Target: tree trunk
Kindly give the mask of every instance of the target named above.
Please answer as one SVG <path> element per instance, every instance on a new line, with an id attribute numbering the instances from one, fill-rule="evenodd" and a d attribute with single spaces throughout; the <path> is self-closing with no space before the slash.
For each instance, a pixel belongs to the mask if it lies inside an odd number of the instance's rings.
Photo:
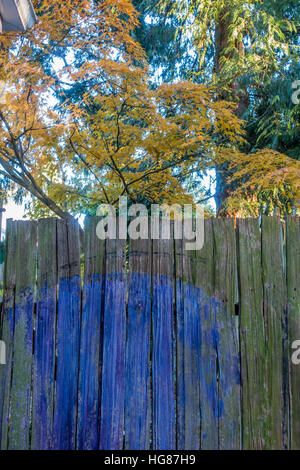
<path id="1" fill-rule="evenodd" d="M 228 51 L 229 41 L 229 29 L 232 23 L 232 16 L 231 11 L 227 8 L 223 10 L 215 27 L 215 63 L 214 68 L 215 76 L 219 78 L 222 77 L 222 72 L 224 61 L 231 60 L 233 53 Z M 231 91 L 231 97 L 223 90 L 221 89 L 218 94 L 217 99 L 222 100 L 227 99 L 236 101 L 237 104 L 235 114 L 241 119 L 249 107 L 249 97 L 246 89 L 242 90 L 237 81 L 233 81 L 228 84 Z M 227 181 L 229 175 L 228 170 L 228 165 L 224 164 L 216 167 L 216 195 L 215 200 L 217 212 L 219 214 L 223 207 L 226 200 L 231 194 L 231 188 Z M 244 46 L 242 42 L 237 42 L 235 46 L 236 50 L 240 56 L 244 55 Z"/>

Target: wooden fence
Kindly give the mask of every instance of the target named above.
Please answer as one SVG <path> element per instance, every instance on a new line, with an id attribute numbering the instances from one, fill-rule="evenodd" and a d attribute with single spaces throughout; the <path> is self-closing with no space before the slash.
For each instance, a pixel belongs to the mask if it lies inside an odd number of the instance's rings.
<path id="1" fill-rule="evenodd" d="M 131 240 L 129 250 L 126 241 L 99 240 L 96 235 L 97 218 L 88 219 L 85 231 L 84 253 L 80 255 L 79 230 L 75 223 L 51 219 L 35 222 L 9 221 L 7 228 L 4 297 L 2 308 L 2 339 L 6 344 L 6 366 L 0 365 L 0 440 L 2 449 L 160 449 L 300 449 L 300 367 L 291 362 L 293 342 L 300 339 L 300 217 L 289 217 L 284 225 L 276 217 L 264 217 L 261 225 L 257 219 L 239 219 L 236 229 L 231 219 L 206 219 L 205 224 L 205 246 L 198 252 L 185 251 L 182 240 Z M 80 270 L 84 261 L 84 274 Z"/>

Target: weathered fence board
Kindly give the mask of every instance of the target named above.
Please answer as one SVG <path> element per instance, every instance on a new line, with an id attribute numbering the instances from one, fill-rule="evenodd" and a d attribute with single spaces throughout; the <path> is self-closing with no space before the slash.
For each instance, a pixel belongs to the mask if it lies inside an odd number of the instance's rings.
<path id="1" fill-rule="evenodd" d="M 177 450 L 185 450 L 185 393 L 184 389 L 185 381 L 184 352 L 184 286 L 183 263 L 183 240 L 175 240 L 175 255 L 176 277 L 176 393 L 177 397 L 176 404 L 177 428 L 176 430 L 177 444 Z"/>
<path id="2" fill-rule="evenodd" d="M 81 257 L 78 226 L 75 222 L 49 219 L 33 222 L 8 222 L 7 230 L 4 295 L 1 316 L 1 339 L 6 343 L 6 365 L 0 365 L 0 449 L 149 449 L 164 450 L 229 449 L 265 449 L 300 448 L 300 405 L 298 364 L 291 362 L 292 354 L 299 358 L 294 342 L 300 341 L 300 244 L 300 217 L 287 217 L 285 247 L 281 221 L 275 217 L 266 217 L 261 221 L 253 219 L 239 220 L 235 229 L 233 220 L 205 219 L 205 246 L 196 252 L 186 250 L 184 240 L 131 240 L 128 253 L 126 240 L 99 240 L 96 235 L 97 218 L 88 218 L 85 229 L 85 240 Z M 84 275 L 81 283 L 81 258 L 84 263 Z"/>
<path id="3" fill-rule="evenodd" d="M 79 225 L 71 220 L 63 221 L 58 220 L 57 224 L 58 262 L 58 281 L 59 287 L 57 317 L 57 355 L 56 380 L 53 437 L 53 447 L 65 450 L 75 450 L 77 409 L 77 395 L 79 368 L 80 319 L 81 309 L 81 293 L 79 243 Z"/>
<path id="4" fill-rule="evenodd" d="M 235 330 L 235 317 L 236 273 L 236 242 L 234 226 L 234 221 L 231 219 L 215 219 L 213 223 L 215 250 L 214 257 L 215 275 L 214 284 L 216 301 L 214 305 L 216 309 L 217 323 L 217 335 L 216 335 L 219 382 L 218 389 L 219 425 L 219 449 L 240 449 L 240 372 L 239 351 L 237 343 L 237 334 Z"/>
<path id="5" fill-rule="evenodd" d="M 177 432 L 178 448 L 182 450 L 186 449 L 191 450 L 199 450 L 201 446 L 201 425 L 200 402 L 200 373 L 201 351 L 201 317 L 199 313 L 199 290 L 194 284 L 194 280 L 193 271 L 195 267 L 193 264 L 194 253 L 185 249 L 185 240 L 175 240 L 176 270 L 176 306 L 177 328 Z"/>
<path id="6" fill-rule="evenodd" d="M 265 425 L 267 430 L 266 445 L 267 449 L 283 449 L 286 445 L 286 426 L 285 422 L 286 418 L 286 388 L 288 376 L 287 371 L 284 370 L 284 352 L 286 348 L 284 344 L 286 334 L 285 330 L 286 320 L 286 306 L 287 302 L 286 293 L 286 281 L 284 273 L 282 237 L 282 230 L 280 219 L 273 217 L 263 217 L 262 228 L 262 265 L 264 297 L 265 338 L 266 344 L 266 363 L 267 367 L 266 376 L 266 382 L 268 401 L 268 407 Z"/>
<path id="7" fill-rule="evenodd" d="M 294 342 L 299 342 L 295 345 L 299 348 L 300 344 L 300 257 L 300 218 L 293 216 L 287 218 L 286 232 L 287 236 L 287 285 L 288 307 L 288 320 L 289 344 L 288 357 L 292 357 L 294 350 L 292 349 Z M 290 429 L 291 449 L 296 450 L 300 450 L 300 402 L 299 398 L 300 384 L 300 366 L 290 361 L 290 394 L 291 398 L 290 409 Z"/>
<path id="8" fill-rule="evenodd" d="M 261 450 L 265 448 L 267 438 L 266 434 L 267 430 L 265 424 L 267 418 L 266 413 L 268 407 L 266 389 L 266 347 L 263 302 L 263 293 L 261 247 L 261 235 L 259 219 L 241 219 L 238 223 L 238 242 L 240 301 L 240 341 L 242 364 L 242 381 L 243 389 L 242 412 L 242 423 L 243 447 L 248 450 L 256 449 Z"/>
<path id="9" fill-rule="evenodd" d="M 200 374 L 201 428 L 201 449 L 205 450 L 209 449 L 214 450 L 219 448 L 219 421 L 218 388 L 217 342 L 217 330 L 216 315 L 214 293 L 214 243 L 213 222 L 211 218 L 205 221 L 205 239 L 203 249 L 194 254 L 195 274 L 195 282 L 199 289 L 200 301 L 200 306 L 199 311 L 202 319 L 201 332 L 201 353 Z"/>
<path id="10" fill-rule="evenodd" d="M 100 449 L 108 449 L 117 450 L 123 448 L 124 414 L 125 376 L 125 355 L 126 333 L 126 301 L 127 291 L 126 268 L 126 240 L 106 240 L 106 267 L 105 290 L 104 324 L 103 329 L 103 355 L 102 378 L 101 420 L 100 437 Z"/>
<path id="11" fill-rule="evenodd" d="M 32 438 L 31 449 L 38 449 L 47 450 L 52 448 L 53 417 L 54 403 L 54 396 L 55 348 L 56 309 L 57 291 L 57 223 L 56 219 L 43 219 L 38 222 L 38 258 L 37 281 L 37 298 L 34 359 L 33 384 Z"/>
<path id="12" fill-rule="evenodd" d="M 2 330 L 2 338 L 6 345 L 6 366 L 0 366 L 0 442 L 2 451 L 8 449 L 8 436 L 10 409 L 10 398 L 12 367 L 12 363 L 14 351 L 14 346 L 13 342 L 14 336 L 14 316 L 16 273 L 16 265 L 15 261 L 17 256 L 17 224 L 8 219 L 7 224 L 7 230 L 5 254 L 4 296 L 3 301 Z"/>
<path id="13" fill-rule="evenodd" d="M 100 378 L 101 356 L 101 346 L 102 342 L 101 333 L 101 327 L 103 319 L 103 291 L 105 248 L 105 242 L 97 238 L 96 233 L 97 218 L 88 218 L 85 229 L 85 242 L 84 246 L 85 262 L 81 330 L 80 365 L 78 403 L 77 444 L 77 448 L 81 450 L 97 450 L 99 446 L 100 402 L 101 382 Z"/>
<path id="14" fill-rule="evenodd" d="M 29 447 L 31 393 L 32 361 L 33 337 L 34 290 L 35 283 L 37 244 L 37 224 L 34 222 L 17 221 L 17 236 L 16 277 L 15 308 L 13 371 L 12 375 L 11 398 L 11 410 L 15 411 L 10 413 L 9 435 L 8 448 L 14 450 L 24 449 Z"/>
<path id="15" fill-rule="evenodd" d="M 152 368 L 153 388 L 153 448 L 163 450 L 171 450 L 176 448 L 175 420 L 175 393 L 174 370 L 175 365 L 174 354 L 174 306 L 173 302 L 174 292 L 174 259 L 173 240 L 153 240 L 153 270 L 152 277 L 153 291 L 152 312 L 153 334 Z"/>
<path id="16" fill-rule="evenodd" d="M 150 341 L 151 333 L 151 240 L 131 240 L 130 245 L 129 262 L 128 313 L 126 367 L 125 423 L 125 448 L 132 450 L 150 449 L 151 397 Z"/>

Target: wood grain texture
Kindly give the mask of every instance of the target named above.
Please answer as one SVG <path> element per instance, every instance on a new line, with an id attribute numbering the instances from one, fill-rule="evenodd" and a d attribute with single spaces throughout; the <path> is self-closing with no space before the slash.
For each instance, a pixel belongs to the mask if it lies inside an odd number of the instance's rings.
<path id="1" fill-rule="evenodd" d="M 29 448 L 30 431 L 32 360 L 33 338 L 33 321 L 37 255 L 37 222 L 17 221 L 17 246 L 16 271 L 15 313 L 13 367 L 11 394 L 11 410 L 9 432 L 8 449 L 13 450 L 25 450 Z"/>
<path id="2" fill-rule="evenodd" d="M 238 339 L 235 323 L 236 275 L 237 274 L 236 255 L 236 242 L 234 224 L 233 219 L 213 219 L 214 245 L 214 266 L 215 270 L 214 277 L 214 297 L 216 301 L 214 305 L 217 317 L 217 333 L 216 338 L 217 346 L 219 381 L 218 387 L 219 419 L 219 448 L 228 450 L 233 449 L 240 449 L 240 422 L 241 418 L 240 387 L 240 363 Z"/>
<path id="3" fill-rule="evenodd" d="M 174 369 L 175 365 L 174 350 L 174 306 L 173 302 L 174 290 L 174 257 L 173 240 L 153 240 L 153 264 L 152 283 L 153 287 L 152 314 L 153 336 L 152 367 L 153 393 L 153 448 L 163 450 L 171 450 L 176 448 L 175 407 L 175 378 Z"/>
<path id="4" fill-rule="evenodd" d="M 266 378 L 266 349 L 263 300 L 261 237 L 260 223 L 258 219 L 239 219 L 238 224 L 238 248 L 239 270 L 240 302 L 240 337 L 242 368 L 242 422 L 243 448 L 247 450 L 263 450 L 267 443 L 267 436 L 266 421 L 268 408 Z"/>
<path id="5" fill-rule="evenodd" d="M 84 245 L 85 265 L 81 329 L 80 365 L 78 407 L 77 438 L 77 448 L 81 450 L 97 450 L 99 446 L 100 408 L 101 374 L 101 328 L 103 320 L 103 290 L 105 247 L 105 242 L 97 238 L 96 231 L 96 227 L 99 219 L 95 217 L 86 218 L 85 231 L 85 241 Z"/>
<path id="6" fill-rule="evenodd" d="M 53 439 L 53 445 L 55 449 L 68 450 L 75 450 L 76 444 L 77 392 L 78 384 L 79 362 L 80 332 L 81 297 L 80 264 L 79 235 L 79 226 L 74 220 L 63 221 L 58 219 L 57 226 L 58 264 L 58 277 L 59 283 L 57 321 L 57 343 L 56 347 L 57 363 L 54 416 Z"/>
<path id="7" fill-rule="evenodd" d="M 14 310 L 15 296 L 16 274 L 16 265 L 15 261 L 17 256 L 17 225 L 11 220 L 7 220 L 5 254 L 4 288 L 3 307 L 1 322 L 1 339 L 6 343 L 6 365 L 0 365 L 0 446 L 1 450 L 7 450 L 8 446 L 8 434 L 10 410 L 10 397 L 12 370 L 13 350 L 14 328 Z"/>
<path id="8" fill-rule="evenodd" d="M 125 417 L 125 448 L 132 450 L 146 450 L 150 448 L 151 393 L 150 347 L 151 323 L 151 240 L 130 240 L 129 265 L 128 317 L 127 336 L 126 365 Z"/>
<path id="9" fill-rule="evenodd" d="M 126 240 L 120 240 L 107 240 L 106 247 L 105 307 L 104 312 L 103 343 L 102 393 L 101 406 L 100 449 L 122 450 L 123 446 L 124 418 L 125 374 L 126 328 L 126 304 L 127 290 L 126 267 Z"/>
<path id="10" fill-rule="evenodd" d="M 205 219 L 205 241 L 202 250 L 195 253 L 193 258 L 195 278 L 195 283 L 199 290 L 199 314 L 201 317 L 201 352 L 200 375 L 201 429 L 201 449 L 206 450 L 217 450 L 219 445 L 219 432 L 218 428 L 219 420 L 218 397 L 218 375 L 217 352 L 217 322 L 214 296 L 214 242 L 213 223 L 212 219 Z"/>
<path id="11" fill-rule="evenodd" d="M 185 450 L 185 395 L 184 391 L 185 377 L 184 348 L 184 287 L 183 264 L 183 240 L 175 240 L 175 254 L 176 276 L 176 418 L 177 416 L 176 425 L 176 446 L 178 450 Z"/>
<path id="12" fill-rule="evenodd" d="M 36 323 L 34 357 L 33 388 L 32 435 L 31 449 L 46 450 L 53 448 L 52 436 L 53 428 L 54 396 L 55 346 L 56 334 L 55 330 L 56 324 L 57 280 L 57 219 L 43 219 L 38 222 L 38 258 Z"/>
<path id="13" fill-rule="evenodd" d="M 199 450 L 201 446 L 201 425 L 200 402 L 200 383 L 201 351 L 201 318 L 199 304 L 199 289 L 193 284 L 194 280 L 193 272 L 194 268 L 193 260 L 195 256 L 194 252 L 186 250 L 185 240 L 175 240 L 176 283 L 177 357 L 177 448 L 180 450 Z"/>
<path id="14" fill-rule="evenodd" d="M 291 363 L 293 341 L 300 341 L 299 297 L 300 264 L 300 217 L 290 216 L 286 222 L 286 251 L 280 218 L 264 216 L 261 229 L 257 219 L 239 220 L 237 232 L 231 219 L 205 219 L 205 245 L 198 252 L 186 251 L 183 240 L 130 241 L 127 291 L 126 240 L 99 241 L 96 236 L 97 218 L 88 218 L 85 230 L 85 270 L 83 287 L 80 278 L 79 228 L 76 222 L 47 219 L 36 222 L 8 222 L 7 229 L 4 292 L 1 320 L 1 340 L 6 341 L 7 364 L 0 367 L 0 435 L 1 449 L 137 449 L 171 450 L 220 449 L 299 449 L 300 441 L 299 366 Z M 235 307 L 239 301 L 239 330 L 236 325 Z"/>
<path id="15" fill-rule="evenodd" d="M 286 281 L 284 270 L 282 235 L 282 226 L 279 218 L 275 217 L 263 217 L 262 226 L 262 258 L 263 278 L 264 300 L 264 310 L 266 353 L 266 362 L 267 366 L 266 377 L 268 404 L 268 409 L 265 423 L 267 431 L 266 444 L 266 448 L 279 450 L 285 448 L 287 444 L 287 401 L 288 365 L 285 361 L 286 349 L 286 314 L 287 304 Z"/>
<path id="16" fill-rule="evenodd" d="M 294 341 L 300 341 L 300 217 L 294 216 L 288 216 L 286 223 L 286 234 L 287 246 L 286 251 L 287 255 L 287 282 L 288 322 L 289 343 L 288 353 L 290 368 L 290 445 L 292 450 L 300 450 L 300 396 L 299 392 L 300 388 L 300 372 L 299 365 L 294 364 L 291 358 L 294 352 L 293 345 Z"/>

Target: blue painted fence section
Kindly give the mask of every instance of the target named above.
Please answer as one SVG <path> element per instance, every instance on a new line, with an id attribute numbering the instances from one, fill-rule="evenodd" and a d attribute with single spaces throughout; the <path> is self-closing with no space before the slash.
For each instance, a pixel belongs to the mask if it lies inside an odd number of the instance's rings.
<path id="1" fill-rule="evenodd" d="M 37 301 L 36 324 L 34 364 L 33 385 L 33 409 L 32 426 L 33 430 L 32 445 L 32 449 L 37 449 L 48 450 L 52 448 L 53 417 L 54 389 L 55 346 L 56 303 L 56 290 L 54 286 L 49 288 L 46 282 L 41 289 Z"/>
<path id="2" fill-rule="evenodd" d="M 200 306 L 199 289 L 189 284 L 185 283 L 184 288 L 184 353 L 185 375 L 185 445 L 184 449 L 199 450 L 201 447 L 201 415 L 200 392 L 200 375 L 201 353 L 201 327 L 202 319 L 200 313 Z"/>
<path id="3" fill-rule="evenodd" d="M 104 316 L 103 339 L 102 386 L 101 411 L 100 444 L 100 449 L 104 449 L 118 450 L 123 448 L 124 413 L 125 379 L 125 355 L 126 333 L 126 308 L 127 282 L 123 273 L 114 273 L 106 276 L 105 287 L 105 305 Z"/>
<path id="4" fill-rule="evenodd" d="M 100 389 L 101 385 L 100 376 L 101 331 L 102 313 L 102 300 L 103 278 L 102 274 L 92 274 L 85 277 L 85 282 L 83 292 L 83 301 L 81 331 L 80 364 L 78 406 L 77 441 L 77 448 L 81 450 L 97 450 L 99 446 L 100 414 Z"/>
<path id="5" fill-rule="evenodd" d="M 177 371 L 176 391 L 177 399 L 176 404 L 177 426 L 177 450 L 185 450 L 185 374 L 184 351 L 184 303 L 184 282 L 178 279 L 176 287 L 176 332 L 177 336 L 176 341 L 176 365 Z"/>
<path id="6" fill-rule="evenodd" d="M 128 307 L 127 341 L 126 364 L 126 383 L 125 406 L 125 448 L 132 450 L 150 449 L 151 397 L 150 339 L 151 335 L 151 278 L 148 274 L 140 273 L 130 273 L 129 288 Z"/>
<path id="7" fill-rule="evenodd" d="M 205 450 L 217 450 L 219 445 L 219 438 L 218 434 L 219 422 L 218 389 L 218 376 L 217 353 L 218 331 L 216 312 L 214 308 L 215 301 L 206 296 L 203 292 L 199 293 L 202 299 L 200 311 L 202 318 L 202 329 L 201 333 L 202 339 L 201 343 L 202 347 L 201 355 L 206 360 L 202 360 L 200 366 L 200 382 L 201 418 L 202 425 L 201 428 L 201 448 Z"/>
<path id="8" fill-rule="evenodd" d="M 177 404 L 178 426 L 177 433 L 178 445 L 178 449 L 182 450 L 186 449 L 197 450 L 201 449 L 201 416 L 200 393 L 200 376 L 201 354 L 201 320 L 199 300 L 199 289 L 191 285 L 181 281 L 177 281 L 177 346 L 178 363 L 177 384 Z"/>
<path id="9" fill-rule="evenodd" d="M 126 246 L 120 250 L 116 247 L 103 254 L 107 272 L 97 272 L 96 262 L 81 286 L 81 275 L 72 275 L 72 256 L 60 269 L 71 274 L 64 277 L 54 270 L 57 276 L 52 283 L 42 282 L 36 294 L 36 313 L 34 313 L 35 286 L 19 291 L 15 306 L 13 290 L 6 291 L 2 322 L 2 337 L 7 343 L 7 366 L 0 366 L 0 414 L 1 448 L 65 449 L 149 449 L 166 450 L 238 448 L 240 428 L 240 363 L 235 325 L 232 316 L 228 314 L 224 305 L 193 284 L 161 273 L 166 252 L 155 251 L 157 272 L 126 271 Z M 25 375 L 13 368 L 13 358 L 19 365 L 26 364 Z M 171 274 L 173 259 L 171 255 L 168 259 Z M 142 255 L 151 256 L 151 249 Z M 93 260 L 93 248 L 88 254 Z"/>
<path id="10" fill-rule="evenodd" d="M 152 312 L 153 334 L 152 368 L 153 390 L 153 448 L 163 450 L 171 450 L 176 448 L 175 416 L 176 412 L 175 399 L 175 387 L 174 366 L 175 362 L 174 355 L 174 320 L 173 315 L 174 311 L 173 298 L 173 282 L 166 276 L 161 275 L 159 276 L 153 276 L 153 299 Z"/>
<path id="11" fill-rule="evenodd" d="M 76 448 L 75 442 L 76 438 L 77 402 L 80 333 L 81 289 L 79 275 L 72 278 L 60 279 L 59 284 L 58 306 L 57 319 L 57 371 L 56 376 L 55 399 L 53 437 L 53 445 L 54 449 L 71 450 Z"/>

